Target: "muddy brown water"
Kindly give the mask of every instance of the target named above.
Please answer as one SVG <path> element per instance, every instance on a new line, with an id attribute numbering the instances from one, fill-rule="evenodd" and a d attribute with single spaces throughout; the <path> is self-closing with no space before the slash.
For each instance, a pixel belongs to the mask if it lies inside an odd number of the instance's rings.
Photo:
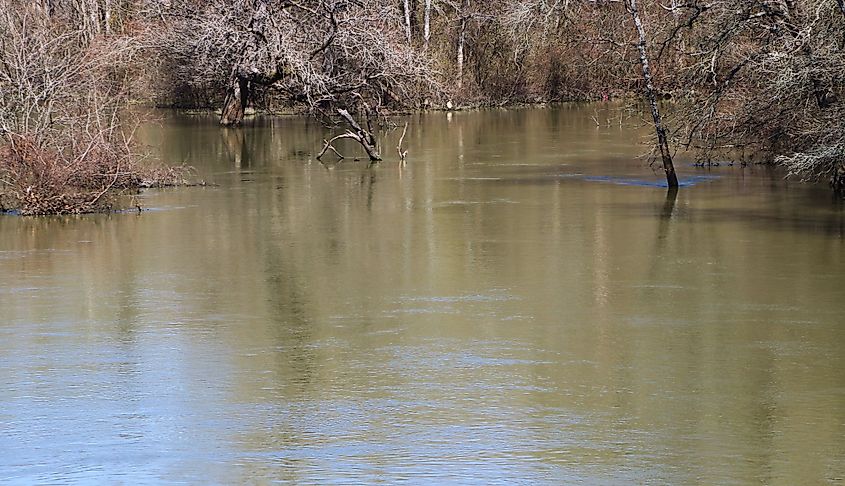
<path id="1" fill-rule="evenodd" d="M 690 184 L 673 200 L 639 156 L 641 132 L 605 122 L 603 108 L 565 106 L 554 108 L 413 115 L 406 140 L 408 165 L 397 167 L 395 130 L 381 140 L 386 161 L 374 167 L 353 160 L 325 166 L 312 159 L 328 131 L 306 118 L 256 118 L 242 130 L 222 130 L 207 116 L 167 115 L 162 125 L 146 127 L 144 138 L 170 162 L 192 164 L 214 186 L 145 192 L 145 212 L 63 218 L 0 217 L 0 483 L 289 483 L 652 484 L 838 484 L 845 481 L 845 221 L 824 187 L 791 184 L 762 168 L 716 167 L 706 171 L 680 162 L 681 180 Z M 350 157 L 360 149 L 340 144 Z"/>

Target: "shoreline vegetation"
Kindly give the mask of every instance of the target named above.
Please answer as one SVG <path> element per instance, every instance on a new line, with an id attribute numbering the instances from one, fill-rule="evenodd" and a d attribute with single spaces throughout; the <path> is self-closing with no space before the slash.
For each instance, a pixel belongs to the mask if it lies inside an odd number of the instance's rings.
<path id="1" fill-rule="evenodd" d="M 0 189 L 0 212 L 26 216 L 41 215 L 62 215 L 112 211 L 123 196 L 130 196 L 131 206 L 141 210 L 141 206 L 132 196 L 142 189 L 191 185 L 192 168 L 185 166 L 172 167 L 138 161 L 138 156 L 128 145 L 120 146 L 102 140 L 93 142 L 80 154 L 72 154 L 73 159 L 69 159 L 65 153 L 42 147 L 33 139 L 12 134 L 7 145 L 0 147 L 0 157 L 2 161 L 2 179 Z"/>
<path id="2" fill-rule="evenodd" d="M 327 141 L 322 153 L 334 149 L 330 140 L 352 138 L 376 161 L 382 158 L 375 136 L 390 115 L 434 109 L 449 110 L 638 98 L 639 116 L 654 122 L 653 159 L 663 165 L 669 187 L 678 186 L 671 155 L 684 152 L 701 164 L 714 160 L 755 160 L 783 167 L 790 177 L 804 181 L 826 181 L 839 196 L 845 194 L 845 4 L 842 0 L 672 0 L 664 2 L 640 0 L 491 0 L 71 0 L 0 0 L 0 209 L 27 214 L 62 214 L 110 210 L 119 195 L 146 187 L 189 184 L 190 170 L 149 165 L 133 137 L 138 121 L 128 114 L 134 105 L 180 108 L 214 107 L 222 126 L 235 131 L 250 111 L 274 113 L 284 109 L 314 116 L 329 126 L 347 126 L 347 132 Z M 667 98 L 673 109 L 661 111 Z"/>

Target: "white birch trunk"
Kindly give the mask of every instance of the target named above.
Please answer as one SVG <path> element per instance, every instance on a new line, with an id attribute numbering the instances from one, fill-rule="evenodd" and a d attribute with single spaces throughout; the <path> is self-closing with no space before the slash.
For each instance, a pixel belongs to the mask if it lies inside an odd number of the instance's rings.
<path id="1" fill-rule="evenodd" d="M 457 67 L 457 85 L 459 89 L 463 89 L 463 79 L 464 57 L 464 50 L 466 25 L 466 21 L 463 17 L 461 20 L 457 51 L 457 57 L 456 61 Z"/>
<path id="2" fill-rule="evenodd" d="M 411 18 L 411 14 L 410 9 L 409 0 L 403 0 L 404 25 L 407 41 L 410 45 L 412 41 Z"/>
<path id="3" fill-rule="evenodd" d="M 432 0 L 425 0 L 424 17 L 424 45 L 425 49 L 428 49 L 430 41 L 430 28 L 431 12 Z"/>
<path id="4" fill-rule="evenodd" d="M 104 25 L 106 35 L 113 33 L 111 31 L 111 0 L 104 0 Z"/>

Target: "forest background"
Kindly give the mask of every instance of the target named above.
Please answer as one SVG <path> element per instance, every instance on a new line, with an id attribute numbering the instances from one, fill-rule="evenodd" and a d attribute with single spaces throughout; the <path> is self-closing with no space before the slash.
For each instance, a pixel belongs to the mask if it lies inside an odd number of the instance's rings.
<path id="1" fill-rule="evenodd" d="M 273 112 L 304 111 L 330 123 L 340 120 L 350 125 L 349 136 L 365 145 L 386 115 L 404 111 L 566 101 L 653 100 L 656 152 L 686 152 L 697 161 L 733 160 L 782 166 L 790 176 L 803 180 L 828 182 L 841 195 L 845 186 L 845 0 L 176 0 L 0 0 L 0 208 L 32 213 L 81 212 L 100 209 L 111 190 L 184 183 L 183 170 L 139 165 L 133 134 L 137 123 L 126 116 L 126 107 L 135 104 L 217 110 L 224 126 L 238 126 L 251 109 Z M 648 103 L 639 104 L 643 114 L 648 114 Z"/>

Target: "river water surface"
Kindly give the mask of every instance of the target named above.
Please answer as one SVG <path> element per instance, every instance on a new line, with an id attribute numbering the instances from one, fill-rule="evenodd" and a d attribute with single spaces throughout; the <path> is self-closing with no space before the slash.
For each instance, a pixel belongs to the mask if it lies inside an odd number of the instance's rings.
<path id="1" fill-rule="evenodd" d="M 396 130 L 381 141 L 386 161 L 374 167 L 351 160 L 326 166 L 312 159 L 329 131 L 304 118 L 257 119 L 241 130 L 221 130 L 211 118 L 171 115 L 144 135 L 169 163 L 189 163 L 213 186 L 145 192 L 141 198 L 147 211 L 65 218 L 0 217 L 0 481 L 24 484 L 82 482 L 292 483 L 651 484 L 843 484 L 845 474 L 845 219 L 824 188 L 789 183 L 761 168 L 719 167 L 706 170 L 680 163 L 685 186 L 673 200 L 640 155 L 640 132 L 605 123 L 602 109 L 566 107 L 413 116 L 406 137 L 407 167 L 396 164 Z M 350 158 L 361 149 L 340 144 Z"/>

